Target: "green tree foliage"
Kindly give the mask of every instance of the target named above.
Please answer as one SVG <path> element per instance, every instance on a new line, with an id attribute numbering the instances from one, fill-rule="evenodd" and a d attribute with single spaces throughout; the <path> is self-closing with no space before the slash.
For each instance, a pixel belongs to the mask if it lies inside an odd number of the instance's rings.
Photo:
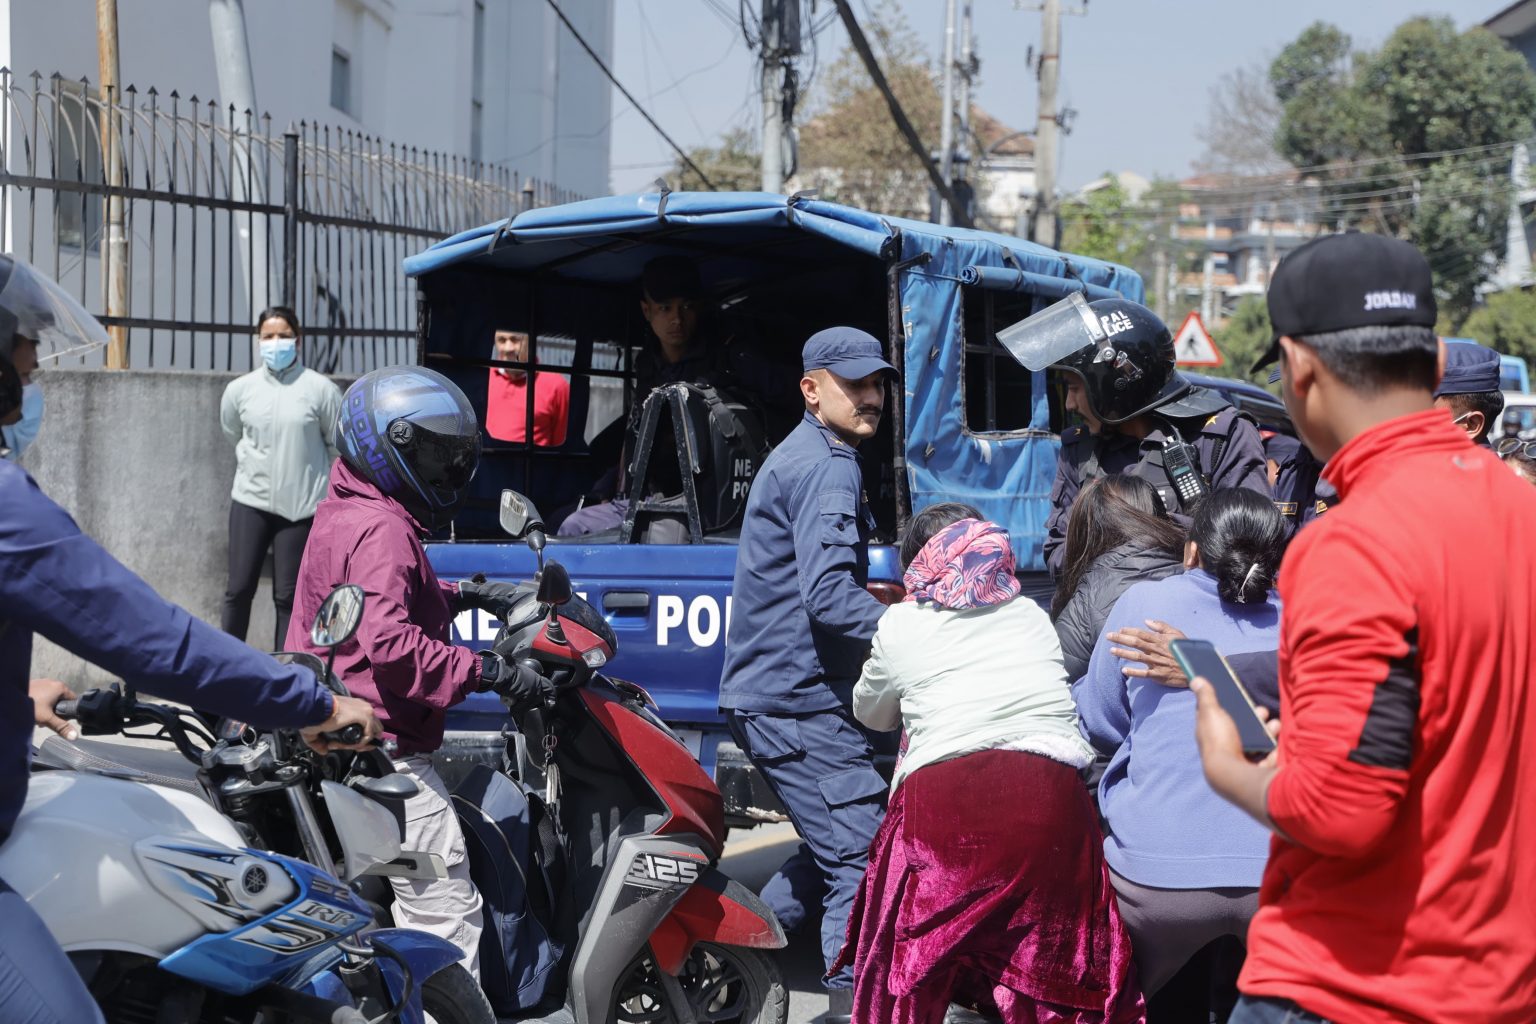
<path id="1" fill-rule="evenodd" d="M 1213 335 L 1213 339 L 1224 360 L 1223 366 L 1201 370 L 1213 375 L 1254 382 L 1267 387 L 1268 368 L 1255 374 L 1250 371 L 1253 363 L 1260 358 L 1271 342 L 1272 330 L 1265 299 L 1259 296 L 1249 296 L 1242 299 L 1234 312 Z"/>
<path id="2" fill-rule="evenodd" d="M 1131 202 L 1126 190 L 1112 173 L 1106 172 L 1102 180 L 1105 184 L 1081 196 L 1071 198 L 1062 203 L 1060 213 L 1062 224 L 1062 249 L 1067 252 L 1135 267 L 1149 250 L 1152 236 L 1148 219 Z"/>
<path id="3" fill-rule="evenodd" d="M 1334 225 L 1383 232 L 1415 242 L 1431 261 L 1442 307 L 1451 321 L 1464 317 L 1503 253 L 1505 222 L 1512 189 L 1508 176 L 1509 151 L 1498 146 L 1530 137 L 1536 117 L 1536 75 L 1520 55 L 1482 27 L 1458 34 L 1449 18 L 1417 18 L 1400 25 L 1376 53 L 1354 52 L 1350 38 L 1332 25 L 1315 23 L 1283 50 L 1270 67 L 1270 82 L 1283 108 L 1275 143 L 1282 155 L 1321 187 L 1326 219 Z"/>
<path id="4" fill-rule="evenodd" d="M 858 55 L 849 44 L 820 76 L 808 106 L 810 115 L 800 129 L 799 184 L 818 189 L 821 197 L 879 213 L 927 219 L 929 182 L 920 159 L 910 149 L 893 123 L 890 111 Z M 862 25 L 890 86 L 924 143 L 935 150 L 940 136 L 941 91 L 923 45 L 911 29 L 893 0 L 884 0 Z"/>
<path id="5" fill-rule="evenodd" d="M 750 130 L 745 127 L 735 127 L 724 134 L 718 146 L 694 148 L 687 155 L 706 175 L 717 191 L 755 191 L 761 187 L 761 160 L 759 148 Z M 708 190 L 703 180 L 681 160 L 676 159 L 666 180 L 678 191 Z"/>
<path id="6" fill-rule="evenodd" d="M 1459 335 L 1472 338 L 1502 353 L 1523 357 L 1530 363 L 1536 363 L 1536 292 L 1512 290 L 1490 294 L 1487 304 L 1473 313 L 1461 326 Z"/>

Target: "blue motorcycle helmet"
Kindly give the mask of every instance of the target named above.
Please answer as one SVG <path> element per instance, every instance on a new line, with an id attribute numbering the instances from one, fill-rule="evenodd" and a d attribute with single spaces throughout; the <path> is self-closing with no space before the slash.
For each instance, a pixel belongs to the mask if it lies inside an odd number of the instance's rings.
<path id="1" fill-rule="evenodd" d="M 462 502 L 480 460 L 481 438 L 478 420 L 466 396 L 452 381 L 436 371 L 417 366 L 395 366 L 372 371 L 359 378 L 345 393 L 337 443 L 342 460 L 382 492 L 400 502 L 421 526 L 432 532 L 445 528 Z"/>

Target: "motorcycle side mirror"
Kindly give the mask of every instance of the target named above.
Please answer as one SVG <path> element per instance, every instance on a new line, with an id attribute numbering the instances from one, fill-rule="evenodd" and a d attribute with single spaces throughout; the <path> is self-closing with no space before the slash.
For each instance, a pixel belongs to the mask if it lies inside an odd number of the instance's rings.
<path id="1" fill-rule="evenodd" d="M 541 572 L 544 565 L 543 551 L 546 541 L 546 529 L 538 511 L 530 499 L 511 489 L 504 489 L 500 495 L 499 522 L 503 530 L 515 539 L 524 539 L 531 550 L 537 555 Z"/>
<path id="2" fill-rule="evenodd" d="M 325 683 L 330 686 L 331 672 L 337 648 L 352 638 L 360 625 L 365 603 L 365 592 L 361 586 L 354 584 L 342 584 L 335 588 L 322 603 L 316 614 L 311 630 L 311 641 L 314 646 L 328 650 Z"/>
<path id="3" fill-rule="evenodd" d="M 351 639 L 359 627 L 365 602 L 365 592 L 361 586 L 354 584 L 342 584 L 334 589 L 322 603 L 317 611 L 311 630 L 311 641 L 314 646 L 324 648 L 334 648 Z"/>
<path id="4" fill-rule="evenodd" d="M 570 601 L 573 595 L 572 585 L 568 572 L 559 562 L 551 561 L 544 566 L 539 575 L 539 583 L 536 598 L 539 602 L 556 608 Z"/>
<path id="5" fill-rule="evenodd" d="M 507 534 L 515 539 L 525 539 L 531 531 L 543 532 L 545 528 L 542 518 L 531 500 L 511 489 L 505 489 L 500 493 L 499 522 L 501 527 Z"/>

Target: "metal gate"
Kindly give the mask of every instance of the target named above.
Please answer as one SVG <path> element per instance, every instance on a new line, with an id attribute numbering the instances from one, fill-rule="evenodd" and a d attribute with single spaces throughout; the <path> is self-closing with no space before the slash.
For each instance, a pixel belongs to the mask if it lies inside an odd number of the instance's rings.
<path id="1" fill-rule="evenodd" d="M 126 336 L 121 361 L 129 367 L 244 371 L 254 367 L 254 315 L 275 302 L 294 307 L 304 327 L 306 364 L 323 372 L 349 374 L 415 359 L 415 287 L 400 271 L 401 259 L 452 233 L 507 217 L 519 210 L 582 198 L 497 166 L 392 143 L 349 129 L 304 122 L 273 135 L 271 119 L 170 92 L 123 90 L 122 96 L 100 95 L 87 81 L 0 72 L 0 245 L 56 278 L 106 324 Z M 114 244 L 124 257 L 124 298 L 119 315 L 108 316 L 107 252 Z M 78 362 L 100 365 L 106 356 L 96 352 Z"/>

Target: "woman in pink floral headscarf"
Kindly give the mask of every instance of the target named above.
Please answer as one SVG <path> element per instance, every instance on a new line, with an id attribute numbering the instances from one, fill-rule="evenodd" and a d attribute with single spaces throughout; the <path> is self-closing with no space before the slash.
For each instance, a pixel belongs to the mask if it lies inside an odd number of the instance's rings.
<path id="1" fill-rule="evenodd" d="M 1080 733 L 1056 634 L 1045 611 L 1020 595 L 1009 534 L 970 506 L 946 503 L 920 511 L 902 545 L 907 598 L 883 616 L 853 698 L 854 714 L 876 730 L 906 729 L 908 744 L 895 776 L 889 812 L 871 847 L 869 865 L 842 956 L 855 962 L 853 1021 L 868 1024 L 939 1024 L 950 1001 L 998 1014 L 1009 1024 L 1128 1024 L 1144 1018 L 1128 938 L 1116 910 L 1095 813 L 1077 773 L 1093 759 Z"/>

